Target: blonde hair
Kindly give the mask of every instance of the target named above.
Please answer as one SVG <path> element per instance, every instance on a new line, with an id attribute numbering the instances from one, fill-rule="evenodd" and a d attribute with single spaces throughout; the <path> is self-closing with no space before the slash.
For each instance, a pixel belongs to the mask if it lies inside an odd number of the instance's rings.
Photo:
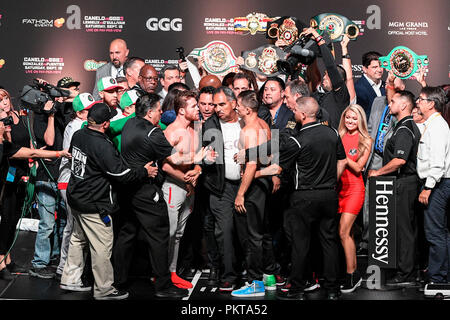
<path id="1" fill-rule="evenodd" d="M 348 111 L 352 111 L 356 114 L 358 118 L 357 124 L 357 130 L 359 133 L 358 150 L 359 154 L 358 159 L 361 157 L 366 150 L 369 152 L 371 151 L 372 138 L 370 136 L 368 132 L 367 125 L 367 121 L 365 112 L 361 106 L 357 104 L 351 104 L 342 112 L 338 129 L 339 134 L 341 138 L 345 135 L 348 131 L 345 125 L 345 116 Z"/>

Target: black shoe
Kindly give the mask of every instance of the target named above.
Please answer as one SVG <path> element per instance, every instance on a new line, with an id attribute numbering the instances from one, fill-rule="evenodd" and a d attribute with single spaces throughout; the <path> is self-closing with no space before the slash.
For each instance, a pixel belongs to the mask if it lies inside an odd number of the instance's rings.
<path id="1" fill-rule="evenodd" d="M 334 291 L 329 291 L 331 292 L 328 292 L 327 296 L 327 300 L 338 300 L 339 298 L 339 293 Z"/>
<path id="2" fill-rule="evenodd" d="M 10 281 L 14 279 L 14 277 L 7 268 L 5 268 L 0 271 L 0 279 Z"/>
<path id="3" fill-rule="evenodd" d="M 402 273 L 398 273 L 392 278 L 387 280 L 386 283 L 387 286 L 413 286 L 416 284 L 415 280 L 413 276 L 406 275 L 400 274 Z"/>
<path id="4" fill-rule="evenodd" d="M 29 271 L 29 273 L 30 275 L 44 279 L 50 279 L 54 278 L 55 274 L 55 272 L 49 268 L 47 267 L 42 268 L 38 268 L 32 267 Z"/>
<path id="5" fill-rule="evenodd" d="M 208 281 L 208 285 L 216 285 L 218 283 L 219 279 L 219 270 L 216 268 L 211 268 L 210 271 Z"/>
<path id="6" fill-rule="evenodd" d="M 189 292 L 187 289 L 185 289 L 179 288 L 173 285 L 172 285 L 167 288 L 159 291 L 156 291 L 155 296 L 159 298 L 182 298 L 188 296 Z"/>
<path id="7" fill-rule="evenodd" d="M 56 272 L 54 278 L 56 281 L 60 282 L 61 280 L 62 274 Z"/>
<path id="8" fill-rule="evenodd" d="M 369 249 L 365 248 L 360 247 L 357 251 L 356 253 L 357 257 L 367 257 L 368 255 L 368 250 Z"/>
<path id="9" fill-rule="evenodd" d="M 344 293 L 350 293 L 356 290 L 356 288 L 360 287 L 362 282 L 362 279 L 358 271 L 356 271 L 351 274 L 346 273 L 345 281 L 343 285 L 341 287 L 341 292 Z"/>
<path id="10" fill-rule="evenodd" d="M 129 294 L 128 292 L 116 290 L 112 293 L 106 296 L 96 297 L 93 298 L 96 300 L 122 300 L 128 298 Z"/>
<path id="11" fill-rule="evenodd" d="M 27 273 L 27 270 L 25 268 L 18 265 L 14 262 L 10 262 L 12 263 L 6 265 L 6 267 L 9 271 L 9 272 L 13 274 L 22 273 Z"/>
<path id="12" fill-rule="evenodd" d="M 276 295 L 277 299 L 284 300 L 305 300 L 305 292 L 302 290 L 296 290 L 291 288 L 287 291 L 284 291 L 283 289 L 279 291 L 277 291 Z M 287 289 L 285 288 L 284 288 L 285 290 Z"/>
<path id="13" fill-rule="evenodd" d="M 224 292 L 230 292 L 234 290 L 235 286 L 235 284 L 228 281 L 222 281 L 219 286 L 219 291 Z"/>
<path id="14" fill-rule="evenodd" d="M 307 292 L 311 292 L 320 288 L 320 286 L 319 282 L 315 280 L 310 280 L 312 281 L 306 281 L 304 291 Z"/>

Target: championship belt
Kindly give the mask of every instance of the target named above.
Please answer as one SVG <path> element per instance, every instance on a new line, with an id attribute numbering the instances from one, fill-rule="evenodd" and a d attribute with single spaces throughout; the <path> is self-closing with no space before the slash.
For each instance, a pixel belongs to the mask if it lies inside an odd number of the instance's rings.
<path id="1" fill-rule="evenodd" d="M 418 55 L 410 49 L 406 47 L 402 46 L 397 46 L 390 52 L 388 56 L 384 56 L 379 58 L 382 67 L 388 70 L 392 70 L 396 77 L 403 79 L 406 79 L 412 76 L 420 68 L 418 67 L 427 66 L 429 62 L 427 55 Z"/>
<path id="2" fill-rule="evenodd" d="M 238 17 L 234 18 L 234 28 L 235 32 L 250 32 L 251 35 L 255 35 L 258 32 L 266 32 L 268 23 L 277 18 L 270 18 L 266 15 L 261 13 L 257 13 L 253 12 L 254 13 L 249 14 L 245 17 Z"/>
<path id="3" fill-rule="evenodd" d="M 205 46 L 201 48 L 196 48 L 192 50 L 188 57 L 203 57 L 204 61 L 203 65 L 206 71 L 211 74 L 223 76 L 230 72 L 238 72 L 239 67 L 236 63 L 237 59 L 231 47 L 227 43 L 220 41 L 212 41 Z"/>
<path id="4" fill-rule="evenodd" d="M 252 71 L 264 76 L 276 76 L 280 74 L 280 73 L 277 67 L 277 60 L 285 58 L 286 54 L 283 50 L 278 47 L 274 45 L 265 45 L 252 50 L 243 52 L 244 64 L 240 67 L 247 70 Z"/>
<path id="5" fill-rule="evenodd" d="M 332 42 L 338 42 L 342 41 L 343 35 L 346 34 L 350 40 L 355 40 L 359 34 L 359 29 L 357 25 L 347 18 L 339 14 L 333 13 L 323 13 L 311 18 L 310 23 L 311 27 L 316 29 L 321 36 L 325 31 L 329 34 Z"/>
<path id="6" fill-rule="evenodd" d="M 267 30 L 267 34 L 268 38 L 280 40 L 284 40 L 289 46 L 293 43 L 298 39 L 299 33 L 296 23 L 292 18 L 285 18 L 281 24 L 275 23 L 276 22 L 270 23 L 269 29 Z"/>

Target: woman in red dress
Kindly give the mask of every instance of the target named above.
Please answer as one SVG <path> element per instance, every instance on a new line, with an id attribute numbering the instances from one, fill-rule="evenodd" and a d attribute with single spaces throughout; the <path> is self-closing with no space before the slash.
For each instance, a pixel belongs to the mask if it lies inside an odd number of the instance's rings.
<path id="1" fill-rule="evenodd" d="M 369 134 L 367 128 L 367 122 L 365 112 L 360 105 L 352 104 L 346 108 L 342 114 L 338 130 L 344 146 L 347 157 L 347 166 L 341 176 L 339 186 L 339 213 L 341 214 L 339 230 L 342 245 L 344 249 L 346 261 L 346 275 L 345 282 L 341 287 L 341 292 L 345 293 L 352 292 L 362 284 L 361 276 L 357 270 L 357 265 L 356 250 L 352 230 L 354 222 L 363 205 L 364 201 L 365 190 L 362 173 L 371 152 L 372 144 L 372 139 Z"/>

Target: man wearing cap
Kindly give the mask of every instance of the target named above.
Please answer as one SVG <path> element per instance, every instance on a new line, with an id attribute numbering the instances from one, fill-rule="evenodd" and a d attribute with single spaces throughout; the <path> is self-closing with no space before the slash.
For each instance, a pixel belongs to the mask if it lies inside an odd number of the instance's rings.
<path id="1" fill-rule="evenodd" d="M 58 188 L 66 206 L 66 211 L 67 215 L 66 220 L 66 225 L 64 229 L 61 247 L 60 261 L 56 271 L 56 278 L 60 278 L 62 274 L 66 260 L 70 237 L 73 229 L 73 218 L 70 206 L 67 203 L 66 189 L 70 178 L 70 163 L 68 159 L 62 158 L 60 166 L 60 172 L 58 180 Z M 75 97 L 72 103 L 72 112 L 75 116 L 72 121 L 69 122 L 64 131 L 63 146 L 64 149 L 69 150 L 70 144 L 73 134 L 81 128 L 83 123 L 87 120 L 88 111 L 95 103 L 93 96 L 89 93 L 82 93 Z"/>
<path id="2" fill-rule="evenodd" d="M 66 223 L 65 218 L 66 214 L 65 206 L 57 187 L 57 181 L 59 174 L 60 159 L 41 159 L 38 163 L 35 181 L 35 189 L 38 201 L 39 224 L 38 231 L 36 236 L 34 254 L 29 272 L 31 276 L 47 279 L 54 277 L 55 273 L 51 266 L 55 267 L 59 264 L 60 256 L 60 247 L 62 235 Z M 40 148 L 44 147 L 48 150 L 62 150 L 63 136 L 65 125 L 63 111 L 63 105 L 57 101 L 53 103 L 49 101 L 42 110 L 34 111 L 32 115 L 33 127 L 32 133 L 36 148 Z M 80 84 L 67 77 L 60 80 L 57 84 L 61 87 L 76 87 Z"/>
<path id="3" fill-rule="evenodd" d="M 127 166 L 111 142 L 105 134 L 115 113 L 105 103 L 96 103 L 89 109 L 87 117 L 88 125 L 74 133 L 69 149 L 73 155 L 71 163 L 71 175 L 67 189 L 67 199 L 72 211 L 74 219 L 73 231 L 70 241 L 67 259 L 62 275 L 60 287 L 65 290 L 74 291 L 90 291 L 90 287 L 83 285 L 81 278 L 85 262 L 83 251 L 89 244 L 94 278 L 94 300 L 118 300 L 127 298 L 129 293 L 117 290 L 113 285 L 114 273 L 110 259 L 113 245 L 113 230 L 111 222 L 111 214 L 118 210 L 116 195 L 111 183 L 131 184 L 154 176 L 156 172 L 150 162 L 132 169 Z"/>
<path id="4" fill-rule="evenodd" d="M 96 70 L 95 86 L 93 91 L 93 95 L 96 100 L 100 100 L 100 98 L 98 86 L 98 82 L 101 78 L 111 76 L 109 77 L 116 78 L 120 76 L 125 76 L 123 68 L 124 63 L 127 59 L 129 52 L 126 42 L 122 39 L 114 39 L 110 44 L 109 50 L 110 62 L 102 66 Z"/>
<path id="5" fill-rule="evenodd" d="M 99 92 L 99 94 L 103 102 L 107 105 L 112 109 L 116 110 L 116 116 L 111 120 L 113 121 L 121 117 L 122 111 L 118 107 L 119 103 L 118 98 L 118 90 L 122 88 L 122 86 L 118 85 L 116 80 L 111 77 L 103 77 L 98 81 L 97 85 Z"/>
<path id="6" fill-rule="evenodd" d="M 110 136 L 113 143 L 120 153 L 121 151 L 121 134 L 123 127 L 127 121 L 131 118 L 135 116 L 135 104 L 140 95 L 136 90 L 130 90 L 125 92 L 120 102 L 120 106 L 123 111 L 122 113 L 122 117 L 114 121 L 111 121 L 110 127 L 108 131 L 108 135 Z"/>

